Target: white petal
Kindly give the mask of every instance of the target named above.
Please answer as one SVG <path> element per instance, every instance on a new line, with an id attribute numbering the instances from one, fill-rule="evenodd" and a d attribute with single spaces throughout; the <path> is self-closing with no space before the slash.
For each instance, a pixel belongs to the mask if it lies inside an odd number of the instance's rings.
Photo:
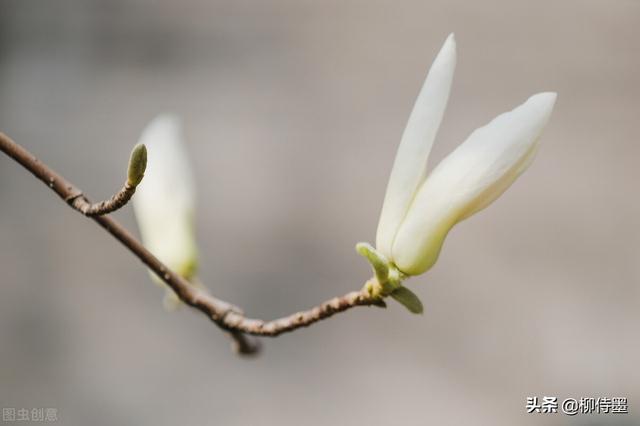
<path id="1" fill-rule="evenodd" d="M 500 115 L 488 124 L 474 131 L 467 140 L 441 162 L 428 177 L 418 192 L 406 218 L 399 230 L 392 249 L 392 260 L 406 274 L 415 275 L 425 272 L 435 263 L 446 235 L 453 225 L 486 207 L 504 192 L 530 164 L 537 149 L 537 142 L 551 114 L 556 98 L 556 93 L 541 93 L 531 97 L 523 104 L 511 111 Z"/>
<path id="2" fill-rule="evenodd" d="M 415 196 L 417 189 L 424 180 L 428 157 L 443 116 L 448 100 L 456 63 L 456 45 L 454 35 L 450 34 L 433 63 L 417 99 L 402 137 L 396 156 L 388 184 L 378 227 L 376 239 L 376 248 L 385 255 L 389 257 L 395 236 L 399 227 L 406 215 L 409 207 Z"/>
<path id="3" fill-rule="evenodd" d="M 148 153 L 148 164 L 144 179 L 138 187 L 133 200 L 134 209 L 144 244 L 150 251 L 171 269 L 188 278 L 195 272 L 197 253 L 194 231 L 195 191 L 192 171 L 182 137 L 180 121 L 176 116 L 162 115 L 153 120 L 143 132 L 140 142 L 146 145 Z"/>

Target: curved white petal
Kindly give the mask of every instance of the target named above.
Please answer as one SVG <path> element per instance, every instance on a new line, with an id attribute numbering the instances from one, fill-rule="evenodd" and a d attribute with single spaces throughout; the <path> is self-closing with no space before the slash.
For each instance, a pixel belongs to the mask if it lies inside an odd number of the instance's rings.
<path id="1" fill-rule="evenodd" d="M 182 136 L 180 121 L 176 116 L 162 115 L 152 121 L 143 132 L 140 142 L 146 145 L 148 153 L 148 164 L 144 178 L 139 186 L 133 199 L 133 206 L 145 247 L 170 268 L 188 279 L 192 278 L 197 264 L 197 251 L 194 232 L 195 195 L 194 180 Z"/>
<path id="2" fill-rule="evenodd" d="M 449 95 L 456 63 L 456 42 L 452 33 L 446 40 L 431 67 L 417 99 L 403 134 L 396 156 L 388 184 L 376 236 L 376 248 L 386 256 L 390 256 L 394 238 L 401 223 L 404 219 L 419 186 L 423 181 L 426 174 L 427 160 L 446 107 Z"/>
<path id="3" fill-rule="evenodd" d="M 537 148 L 537 141 L 551 114 L 556 98 L 556 93 L 541 93 L 531 97 L 523 104 L 511 111 L 500 115 L 485 126 L 474 131 L 467 140 L 441 162 L 432 172 L 419 190 L 405 220 L 398 231 L 392 250 L 392 259 L 401 271 L 411 275 L 421 274 L 430 268 L 436 261 L 445 237 L 453 225 L 486 207 L 504 192 L 527 167 L 531 162 Z"/>

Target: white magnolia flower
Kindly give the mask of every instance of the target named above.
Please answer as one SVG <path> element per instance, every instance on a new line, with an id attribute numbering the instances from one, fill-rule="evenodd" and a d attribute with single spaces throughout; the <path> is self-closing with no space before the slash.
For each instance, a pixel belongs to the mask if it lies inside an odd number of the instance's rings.
<path id="1" fill-rule="evenodd" d="M 486 207 L 502 194 L 530 164 L 536 152 L 538 139 L 548 121 L 556 99 L 556 93 L 538 93 L 511 111 L 500 115 L 485 126 L 476 130 L 455 150 L 426 176 L 426 167 L 429 154 L 447 104 L 456 62 L 456 45 L 453 33 L 447 39 L 432 66 L 416 102 L 401 140 L 390 177 L 378 227 L 376 242 L 377 250 L 405 275 L 417 275 L 425 272 L 436 262 L 444 240 L 450 229 L 457 223 Z"/>
<path id="2" fill-rule="evenodd" d="M 194 229 L 195 201 L 195 188 L 193 175 L 181 132 L 181 126 L 178 118 L 170 115 L 161 115 L 152 121 L 143 132 L 139 142 L 147 146 L 148 158 L 147 167 L 144 179 L 138 187 L 133 203 L 135 213 L 145 247 L 171 269 L 188 280 L 196 283 L 197 259 L 197 248 Z M 168 287 L 164 305 L 170 309 L 180 304 L 178 299 Z M 152 271 L 151 276 L 158 283 L 165 285 Z"/>

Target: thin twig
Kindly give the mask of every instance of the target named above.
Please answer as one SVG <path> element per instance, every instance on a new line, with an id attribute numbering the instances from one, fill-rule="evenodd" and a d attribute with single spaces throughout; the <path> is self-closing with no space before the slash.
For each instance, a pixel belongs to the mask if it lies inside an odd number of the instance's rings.
<path id="1" fill-rule="evenodd" d="M 285 317 L 269 321 L 247 318 L 243 314 L 233 311 L 229 312 L 223 319 L 223 326 L 228 328 L 241 330 L 245 333 L 254 335 L 274 337 L 284 333 L 292 331 L 302 327 L 307 327 L 319 321 L 330 317 L 337 313 L 342 312 L 357 306 L 361 306 L 380 305 L 379 301 L 374 299 L 364 290 L 349 293 L 343 296 L 334 298 L 306 311 L 298 312 Z"/>
<path id="2" fill-rule="evenodd" d="M 239 308 L 215 297 L 206 291 L 191 285 L 182 277 L 168 268 L 148 250 L 122 226 L 110 217 L 90 214 L 99 211 L 104 212 L 117 205 L 116 209 L 124 205 L 133 194 L 132 190 L 125 202 L 115 200 L 126 188 L 108 201 L 93 206 L 79 189 L 58 174 L 4 134 L 0 133 L 0 150 L 20 164 L 48 186 L 71 207 L 90 217 L 120 242 L 170 287 L 181 301 L 205 314 L 215 323 L 230 334 L 235 341 L 238 352 L 245 354 L 256 353 L 259 349 L 257 342 L 250 340 L 246 334 L 273 337 L 307 326 L 336 314 L 357 306 L 381 305 L 381 301 L 364 290 L 349 293 L 341 297 L 337 297 L 309 310 L 270 321 L 247 318 Z"/>
<path id="3" fill-rule="evenodd" d="M 89 203 L 86 198 L 82 197 L 80 193 L 74 200 L 68 200 L 71 204 L 73 208 L 79 211 L 86 216 L 91 217 L 105 215 L 113 212 L 125 206 L 131 199 L 136 191 L 136 187 L 131 185 L 127 182 L 120 191 L 113 195 L 110 199 L 95 203 Z"/>

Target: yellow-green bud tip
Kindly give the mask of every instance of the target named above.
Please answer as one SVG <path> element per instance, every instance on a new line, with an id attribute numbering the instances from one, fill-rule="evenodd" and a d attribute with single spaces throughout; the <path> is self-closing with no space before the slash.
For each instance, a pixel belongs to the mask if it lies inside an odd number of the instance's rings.
<path id="1" fill-rule="evenodd" d="M 142 181 L 146 169 L 147 161 L 147 150 L 145 144 L 137 144 L 133 149 L 131 153 L 129 162 L 128 171 L 128 180 L 127 182 L 129 186 L 135 187 Z"/>

